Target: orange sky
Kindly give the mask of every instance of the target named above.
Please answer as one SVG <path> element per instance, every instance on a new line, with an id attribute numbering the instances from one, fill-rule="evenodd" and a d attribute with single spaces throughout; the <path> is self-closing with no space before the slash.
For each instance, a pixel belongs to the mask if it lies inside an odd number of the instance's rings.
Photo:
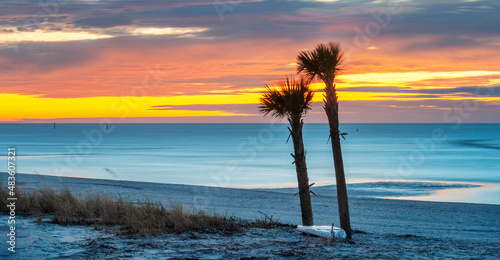
<path id="1" fill-rule="evenodd" d="M 78 1 L 48 7 L 29 4 L 2 4 L 0 42 L 0 100 L 5 108 L 0 113 L 0 122 L 89 122 L 107 118 L 126 122 L 265 122 L 257 109 L 259 96 L 264 86 L 296 73 L 295 57 L 299 51 L 314 48 L 317 43 L 336 41 L 344 48 L 347 58 L 337 82 L 342 122 L 446 122 L 444 111 L 458 111 L 467 103 L 474 102 L 474 108 L 464 120 L 468 122 L 500 122 L 500 68 L 497 63 L 500 52 L 500 38 L 498 31 L 491 30 L 491 24 L 498 24 L 498 3 L 492 1 L 468 2 L 444 1 L 440 6 L 430 1 L 404 1 L 396 11 L 387 1 L 351 3 L 347 1 L 290 1 L 285 5 L 278 1 L 244 1 L 221 14 L 213 4 L 204 1 L 156 3 L 137 3 L 98 1 Z M 321 110 L 323 84 L 319 82 L 312 85 L 317 91 L 315 108 L 306 119 L 311 122 L 327 122 Z M 46 16 L 35 18 L 36 10 L 45 12 Z M 474 20 L 482 16 L 481 22 Z"/>

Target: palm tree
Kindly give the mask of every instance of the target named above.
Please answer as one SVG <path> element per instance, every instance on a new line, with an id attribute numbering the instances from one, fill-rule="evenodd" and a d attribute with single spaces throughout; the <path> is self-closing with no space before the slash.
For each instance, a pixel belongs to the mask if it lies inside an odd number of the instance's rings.
<path id="1" fill-rule="evenodd" d="M 341 149 L 340 138 L 338 110 L 338 97 L 336 91 L 336 85 L 334 85 L 335 77 L 340 69 L 339 67 L 343 60 L 343 55 L 338 44 L 333 43 L 319 44 L 313 51 L 301 51 L 297 57 L 298 73 L 303 73 L 311 80 L 317 78 L 321 80 L 325 83 L 325 90 L 324 109 L 328 118 L 330 130 L 330 137 L 332 141 L 332 146 L 336 179 L 339 214 L 341 227 L 345 230 L 349 238 L 351 238 L 352 229 L 351 231 L 346 183 Z"/>
<path id="2" fill-rule="evenodd" d="M 269 114 L 280 119 L 286 117 L 292 129 L 288 128 L 293 141 L 294 149 L 294 154 L 292 154 L 296 168 L 302 217 L 302 224 L 308 226 L 313 225 L 313 218 L 309 181 L 307 171 L 305 154 L 302 131 L 303 125 L 303 117 L 311 108 L 311 104 L 314 93 L 309 87 L 309 80 L 304 78 L 296 79 L 287 77 L 284 81 L 277 81 L 277 88 L 272 88 L 266 85 L 266 89 L 260 99 L 261 105 L 259 106 L 260 112 L 264 113 L 264 117 Z"/>

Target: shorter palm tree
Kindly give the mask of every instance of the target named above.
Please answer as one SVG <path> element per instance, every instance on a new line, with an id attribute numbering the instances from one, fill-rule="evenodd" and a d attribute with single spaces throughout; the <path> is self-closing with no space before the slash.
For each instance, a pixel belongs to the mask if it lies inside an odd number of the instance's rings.
<path id="1" fill-rule="evenodd" d="M 277 81 L 277 88 L 272 88 L 266 85 L 266 89 L 260 99 L 261 105 L 259 106 L 260 112 L 264 113 L 264 117 L 269 114 L 280 119 L 286 117 L 292 129 L 288 128 L 293 141 L 294 149 L 294 154 L 292 154 L 296 168 L 302 217 L 302 224 L 308 226 L 313 225 L 313 215 L 312 211 L 309 181 L 307 171 L 305 153 L 302 131 L 303 127 L 303 117 L 311 108 L 312 99 L 314 94 L 309 85 L 310 81 L 304 78 L 297 79 L 288 77 L 283 81 Z"/>

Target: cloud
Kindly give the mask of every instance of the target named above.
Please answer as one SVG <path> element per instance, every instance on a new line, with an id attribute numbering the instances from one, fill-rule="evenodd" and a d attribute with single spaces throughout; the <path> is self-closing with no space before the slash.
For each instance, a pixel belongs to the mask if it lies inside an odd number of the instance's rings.
<path id="1" fill-rule="evenodd" d="M 164 105 L 152 106 L 149 110 L 179 110 L 202 111 L 219 111 L 230 112 L 240 114 L 247 114 L 260 115 L 258 108 L 258 104 L 232 104 L 216 105 L 210 104 L 212 105 Z"/>
<path id="2" fill-rule="evenodd" d="M 390 1 L 336 1 L 276 0 L 228 1 L 198 0 L 189 1 L 177 0 L 168 1 L 158 0 L 60 1 L 58 6 L 43 6 L 51 1 L 9 1 L 0 2 L 0 85 L 2 92 L 57 98 L 100 97 L 116 97 L 128 95 L 135 89 L 144 85 L 144 78 L 155 79 L 148 68 L 160 67 L 162 80 L 154 83 L 155 87 L 147 90 L 148 97 L 162 100 L 152 113 L 173 113 L 178 110 L 203 111 L 226 111 L 252 114 L 256 113 L 254 105 L 200 105 L 214 99 L 231 104 L 233 98 L 247 96 L 242 103 L 255 102 L 260 87 L 296 73 L 295 58 L 298 51 L 312 48 L 319 42 L 338 41 L 355 47 L 356 28 L 363 30 L 368 23 L 377 23 L 376 12 L 386 10 Z M 389 25 L 380 27 L 380 33 L 369 38 L 369 44 L 350 56 L 337 80 L 345 120 L 372 120 L 390 121 L 394 106 L 401 110 L 401 120 L 424 119 L 419 111 L 438 122 L 440 110 L 452 103 L 426 103 L 428 99 L 476 98 L 475 85 L 491 86 L 491 109 L 498 109 L 499 82 L 480 83 L 480 78 L 499 78 L 498 63 L 500 36 L 498 14 L 500 3 L 489 0 L 475 2 L 439 1 L 424 0 L 420 1 L 402 1 L 403 12 L 391 15 Z M 319 110 L 309 115 L 307 120 L 324 120 L 320 102 L 316 102 Z M 226 4 L 222 22 L 217 9 L 217 3 Z M 177 105 L 161 107 L 164 103 Z M 197 96 L 193 100 L 186 96 Z"/>
<path id="3" fill-rule="evenodd" d="M 500 71 L 477 71 L 469 70 L 467 71 L 422 71 L 400 72 L 394 72 L 382 73 L 378 72 L 357 74 L 350 74 L 342 75 L 341 78 L 344 81 L 351 83 L 365 83 L 370 82 L 380 84 L 399 84 L 407 82 L 416 82 L 425 80 L 438 79 L 453 79 L 471 77 L 482 77 L 495 76 L 500 75 Z"/>
<path id="4" fill-rule="evenodd" d="M 209 30 L 208 28 L 199 27 L 179 28 L 167 27 L 169 28 L 161 28 L 147 27 L 145 28 L 140 28 L 132 29 L 131 32 L 132 35 L 172 35 L 187 36 L 191 36 L 196 33 L 205 32 Z"/>
<path id="5" fill-rule="evenodd" d="M 12 82 L 22 83 L 26 75 L 31 75 L 32 79 L 26 79 L 29 83 L 37 73 L 46 73 L 64 68 L 66 70 L 76 66 L 84 66 L 91 61 L 101 53 L 99 48 L 91 49 L 83 40 L 69 45 L 64 42 L 55 42 L 48 44 L 41 44 L 38 42 L 30 42 L 21 44 L 17 46 L 19 50 L 17 53 L 9 49 L 0 49 L 0 76 L 4 77 L 3 86 L 5 92 L 5 86 L 13 86 L 21 91 L 24 89 L 30 93 L 29 89 L 36 93 L 44 88 L 43 81 L 33 85 L 29 84 L 24 86 L 20 85 L 8 84 L 7 78 L 11 78 Z M 49 89 L 54 86 L 46 86 Z"/>
<path id="6" fill-rule="evenodd" d="M 16 31 L 12 30 L 3 32 L 0 33 L 0 44 L 15 44 L 21 42 L 60 42 L 83 41 L 106 39 L 122 36 L 137 36 L 150 35 L 154 36 L 159 35 L 168 35 L 176 37 L 193 37 L 199 33 L 208 31 L 208 28 L 198 27 L 190 27 L 186 28 L 174 27 L 159 28 L 151 27 L 118 27 L 111 30 L 65 31 L 59 28 L 58 30 L 45 30 L 23 31 Z"/>
<path id="7" fill-rule="evenodd" d="M 450 95 L 452 94 L 456 96 L 467 97 L 500 97 L 500 86 L 474 86 L 466 87 L 444 88 L 430 88 L 416 89 L 396 87 L 389 87 L 391 86 L 383 87 L 371 87 L 368 86 L 364 87 L 360 87 L 344 88 L 340 90 L 343 92 L 364 92 L 387 93 L 397 93 L 430 94 L 434 95 L 408 95 L 407 97 L 411 98 L 416 97 L 422 97 L 426 98 L 431 97 L 437 97 L 435 95 L 444 95 L 442 94 Z"/>
<path id="8" fill-rule="evenodd" d="M 500 97 L 500 86 L 494 86 L 490 87 L 482 86 L 476 86 L 472 87 L 465 87 L 449 88 L 433 89 L 429 89 L 417 90 L 421 93 L 438 94 L 464 94 L 468 96 L 475 97 L 477 96 L 482 97 Z"/>
<path id="9" fill-rule="evenodd" d="M 129 25 L 133 24 L 133 21 L 130 17 L 122 15 L 113 16 L 109 16 L 101 14 L 99 15 L 93 15 L 93 17 L 86 18 L 77 20 L 71 23 L 79 27 L 86 28 L 90 27 L 105 28 L 109 28 L 119 26 Z"/>
<path id="10" fill-rule="evenodd" d="M 53 31 L 49 31 L 35 30 L 37 31 L 21 32 L 23 31 L 14 32 L 0 33 L 0 44 L 4 44 L 22 42 L 65 42 L 70 41 L 93 40 L 101 39 L 110 38 L 114 37 L 110 35 L 97 34 L 86 32 L 73 32 Z"/>
<path id="11" fill-rule="evenodd" d="M 470 2 L 466 3 L 459 1 L 437 1 L 425 0 L 427 1 L 409 2 L 417 6 L 421 9 L 417 12 L 408 13 L 404 15 L 394 15 L 388 27 L 384 30 L 384 34 L 405 35 L 433 34 L 442 35 L 467 35 L 471 36 L 500 34 L 499 28 L 491 25 L 500 23 L 500 16 L 498 16 L 498 12 L 500 5 L 499 1 L 490 1 Z"/>

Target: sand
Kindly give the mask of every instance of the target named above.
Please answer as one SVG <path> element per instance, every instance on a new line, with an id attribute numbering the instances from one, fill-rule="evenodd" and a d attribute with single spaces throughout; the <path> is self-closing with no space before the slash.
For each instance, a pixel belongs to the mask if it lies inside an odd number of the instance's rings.
<path id="1" fill-rule="evenodd" d="M 54 257 L 112 259 L 131 258 L 142 259 L 175 258 L 216 259 L 274 259 L 278 258 L 297 259 L 324 259 L 341 257 L 354 258 L 449 258 L 498 259 L 500 255 L 500 205 L 432 202 L 363 198 L 354 196 L 350 201 L 351 220 L 353 229 L 359 231 L 354 237 L 355 244 L 333 242 L 300 234 L 292 228 L 282 227 L 268 230 L 258 229 L 249 229 L 237 234 L 207 234 L 192 232 L 180 235 L 169 235 L 137 239 L 119 237 L 100 231 L 95 231 L 90 227 L 62 227 L 51 224 L 35 225 L 29 217 L 18 228 L 24 236 L 19 238 L 20 249 L 16 252 L 17 259 L 30 259 L 35 256 Z M 19 174 L 17 182 L 27 182 L 21 186 L 25 189 L 37 189 L 45 187 L 66 188 L 79 193 L 103 192 L 132 201 L 148 199 L 165 203 L 181 203 L 185 206 L 247 219 L 263 218 L 263 212 L 277 221 L 293 224 L 301 224 L 298 197 L 285 190 L 264 190 L 236 189 L 168 184 L 28 175 Z M 315 224 L 322 225 L 339 224 L 335 196 L 330 190 L 317 190 L 318 196 L 312 196 Z M 5 250 L 0 251 L 0 257 L 13 256 Z M 6 215 L 1 221 L 2 232 L 6 227 Z"/>

